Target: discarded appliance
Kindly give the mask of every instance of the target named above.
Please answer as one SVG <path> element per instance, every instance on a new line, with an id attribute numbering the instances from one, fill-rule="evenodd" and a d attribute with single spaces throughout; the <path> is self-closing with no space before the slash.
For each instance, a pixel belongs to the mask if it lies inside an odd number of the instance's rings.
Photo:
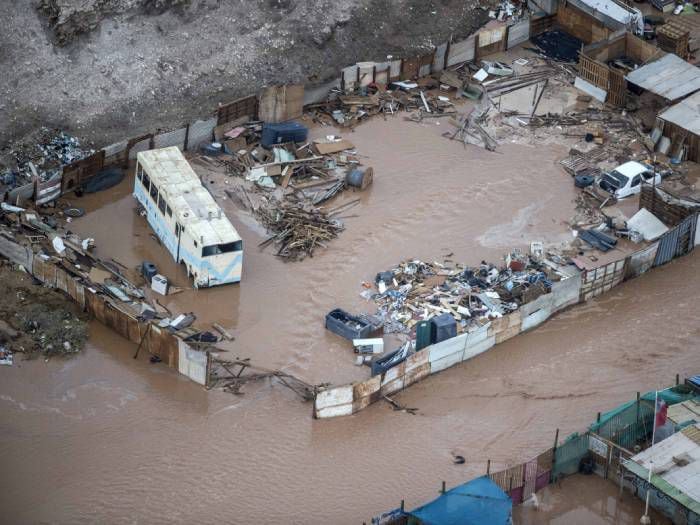
<path id="1" fill-rule="evenodd" d="M 456 336 L 457 334 L 457 324 L 455 318 L 449 313 L 444 313 L 431 319 L 431 341 L 433 344 L 438 343 Z"/>
<path id="2" fill-rule="evenodd" d="M 336 334 L 350 340 L 361 339 L 365 339 L 376 329 L 370 323 L 356 316 L 354 316 L 340 309 L 334 309 L 326 315 L 325 322 L 325 328 Z"/>
<path id="3" fill-rule="evenodd" d="M 188 273 L 194 280 L 195 287 L 207 287 L 241 281 L 243 246 L 241 237 L 195 173 L 177 147 L 138 152 L 134 190 L 134 196 L 146 211 L 147 220 L 175 261 L 184 264 Z"/>
<path id="4" fill-rule="evenodd" d="M 358 167 L 348 172 L 346 178 L 346 182 L 348 186 L 359 188 L 364 190 L 373 182 L 373 167 Z"/>
<path id="5" fill-rule="evenodd" d="M 382 338 L 373 338 L 369 339 L 354 339 L 353 344 L 356 353 L 363 354 L 379 354 L 383 353 L 384 349 L 384 342 Z"/>
<path id="6" fill-rule="evenodd" d="M 168 292 L 168 282 L 167 278 L 159 274 L 157 274 L 152 276 L 151 285 L 151 289 L 155 292 L 165 296 Z"/>
<path id="7" fill-rule="evenodd" d="M 308 128 L 298 122 L 292 121 L 279 123 L 267 123 L 263 125 L 261 143 L 263 147 L 269 149 L 272 145 L 276 144 L 292 142 L 298 143 L 302 143 L 306 141 L 308 136 Z"/>
<path id="8" fill-rule="evenodd" d="M 157 268 L 155 264 L 147 261 L 142 262 L 141 270 L 142 274 L 147 283 L 150 284 L 153 277 L 158 273 Z"/>

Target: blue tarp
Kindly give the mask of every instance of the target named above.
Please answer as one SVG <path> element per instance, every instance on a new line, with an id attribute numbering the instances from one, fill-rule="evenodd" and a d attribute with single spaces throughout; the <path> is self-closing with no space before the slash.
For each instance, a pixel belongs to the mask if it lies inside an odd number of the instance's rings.
<path id="1" fill-rule="evenodd" d="M 512 525 L 512 500 L 504 491 L 487 476 L 483 476 L 448 490 L 435 500 L 408 513 L 410 523 L 416 518 L 422 525 Z"/>

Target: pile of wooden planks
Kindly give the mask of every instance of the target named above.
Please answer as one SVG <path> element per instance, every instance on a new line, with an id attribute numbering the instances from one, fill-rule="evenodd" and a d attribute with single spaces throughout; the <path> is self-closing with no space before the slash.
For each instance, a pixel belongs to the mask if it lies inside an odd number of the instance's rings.
<path id="1" fill-rule="evenodd" d="M 337 237 L 344 227 L 339 221 L 330 219 L 327 213 L 308 203 L 285 200 L 286 201 L 272 201 L 256 211 L 261 221 L 272 235 L 260 244 L 261 248 L 273 243 L 277 248 L 276 255 L 289 260 L 301 260 L 308 256 L 312 256 L 316 247 L 325 247 L 327 242 Z"/>

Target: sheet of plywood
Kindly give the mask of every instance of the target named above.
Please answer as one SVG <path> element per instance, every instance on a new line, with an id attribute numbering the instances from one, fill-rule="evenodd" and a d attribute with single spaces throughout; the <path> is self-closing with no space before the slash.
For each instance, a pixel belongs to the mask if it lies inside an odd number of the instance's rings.
<path id="1" fill-rule="evenodd" d="M 327 155 L 340 152 L 346 150 L 355 148 L 354 144 L 344 138 L 339 141 L 331 142 L 316 142 L 313 144 L 319 155 Z"/>

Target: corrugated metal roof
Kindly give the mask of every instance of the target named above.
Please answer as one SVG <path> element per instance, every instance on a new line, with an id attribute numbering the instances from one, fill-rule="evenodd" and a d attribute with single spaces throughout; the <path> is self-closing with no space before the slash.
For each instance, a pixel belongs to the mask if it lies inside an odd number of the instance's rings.
<path id="1" fill-rule="evenodd" d="M 207 189 L 203 187 L 199 178 L 177 147 L 166 147 L 137 153 L 138 161 L 166 199 L 179 223 L 189 230 L 190 234 L 206 246 L 233 242 L 242 239 L 213 198 Z"/>
<path id="2" fill-rule="evenodd" d="M 696 135 L 700 135 L 700 91 L 694 94 L 662 112 L 659 116 L 663 120 L 674 124 Z"/>
<path id="3" fill-rule="evenodd" d="M 681 424 L 690 421 L 695 421 L 700 422 L 700 402 L 693 400 L 689 400 L 679 403 L 677 403 L 668 407 L 667 418 L 676 424 Z"/>
<path id="4" fill-rule="evenodd" d="M 631 458 L 624 465 L 630 470 L 641 477 L 647 478 L 648 468 L 652 469 L 652 484 L 683 505 L 697 512 L 700 507 L 700 464 L 700 447 L 693 435 L 700 432 L 699 424 L 695 424 L 659 442 Z"/>
<path id="5" fill-rule="evenodd" d="M 657 60 L 641 67 L 630 73 L 625 77 L 627 81 L 668 100 L 673 101 L 700 90 L 700 68 L 688 63 L 676 55 L 670 53 Z"/>
<path id="6" fill-rule="evenodd" d="M 605 26 L 615 30 L 623 28 L 643 30 L 643 17 L 641 11 L 637 8 L 626 6 L 612 0 L 570 0 L 571 4 L 602 22 Z"/>

